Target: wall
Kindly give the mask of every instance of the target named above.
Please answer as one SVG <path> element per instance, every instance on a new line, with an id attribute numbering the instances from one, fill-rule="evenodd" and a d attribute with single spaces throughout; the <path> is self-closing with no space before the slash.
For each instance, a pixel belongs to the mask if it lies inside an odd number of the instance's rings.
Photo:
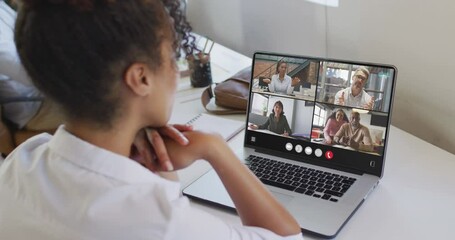
<path id="1" fill-rule="evenodd" d="M 296 101 L 296 105 L 294 109 L 295 114 L 294 115 L 294 126 L 293 133 L 302 134 L 311 134 L 312 123 L 311 121 L 314 109 L 314 106 L 305 106 L 305 101 Z"/>
<path id="2" fill-rule="evenodd" d="M 325 53 L 325 7 L 301 0 L 231 0 L 227 1 L 217 0 L 188 0 L 188 16 L 196 32 L 207 35 L 226 46 L 243 53 L 248 56 L 252 56 L 253 52 L 257 50 L 277 51 L 289 53 L 297 53 L 318 56 Z"/>
<path id="3" fill-rule="evenodd" d="M 455 114 L 454 96 L 452 92 L 455 88 L 452 71 L 455 67 L 455 28 L 451 26 L 455 19 L 453 12 L 455 8 L 455 2 L 449 1 L 372 0 L 368 1 L 353 0 L 342 1 L 339 9 L 329 8 L 327 13 L 328 45 L 327 51 L 331 57 L 359 59 L 378 62 L 390 62 L 398 67 L 398 78 L 393 113 L 392 124 L 450 152 L 455 153 L 455 126 L 453 122 Z"/>
<path id="4" fill-rule="evenodd" d="M 452 73 L 455 68 L 455 29 L 452 25 L 455 20 L 455 2 L 448 0 L 425 1 L 421 0 L 340 0 L 339 7 L 327 7 L 302 0 L 251 0 L 247 1 L 235 0 L 226 1 L 216 0 L 189 0 L 188 14 L 196 32 L 207 35 L 224 45 L 249 56 L 256 50 L 263 50 L 304 55 L 389 63 L 396 65 L 398 69 L 398 79 L 396 88 L 392 124 L 450 152 L 455 153 L 455 126 L 452 122 L 455 118 L 454 90 L 455 86 Z"/>

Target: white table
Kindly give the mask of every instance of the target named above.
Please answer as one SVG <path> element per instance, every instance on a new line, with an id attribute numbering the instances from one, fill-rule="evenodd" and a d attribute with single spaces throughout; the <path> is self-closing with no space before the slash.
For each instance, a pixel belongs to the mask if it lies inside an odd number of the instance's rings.
<path id="1" fill-rule="evenodd" d="M 385 173 L 379 185 L 341 231 L 336 239 L 382 239 L 455 239 L 453 231 L 455 227 L 455 156 L 393 126 L 392 125 L 385 166 Z M 213 78 L 215 82 L 220 82 L 238 71 L 251 64 L 251 59 L 224 47 L 216 44 L 211 54 Z M 183 122 L 190 119 L 198 113 L 205 111 L 199 98 L 204 88 L 191 88 L 188 78 L 182 78 L 180 82 L 172 118 L 173 122 Z M 179 171 L 182 187 L 186 186 L 205 172 L 211 167 L 205 162 L 199 161 L 186 169 Z M 195 207 L 203 209 L 232 223 L 240 224 L 240 219 L 235 213 L 198 202 L 191 201 Z M 240 149 L 243 145 L 243 131 L 228 142 L 233 149 Z M 230 115 L 225 117 L 244 121 L 246 116 L 240 115 Z M 305 235 L 305 239 L 317 239 L 310 235 Z"/>

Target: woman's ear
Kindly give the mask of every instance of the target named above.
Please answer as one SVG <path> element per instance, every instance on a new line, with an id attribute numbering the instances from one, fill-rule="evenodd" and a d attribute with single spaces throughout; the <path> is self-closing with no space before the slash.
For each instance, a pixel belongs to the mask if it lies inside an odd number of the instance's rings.
<path id="1" fill-rule="evenodd" d="M 145 96 L 149 94 L 150 92 L 150 88 L 152 87 L 151 76 L 149 68 L 145 64 L 141 63 L 132 63 L 134 64 L 130 65 L 126 71 L 123 79 L 126 86 L 135 94 L 139 96 Z"/>

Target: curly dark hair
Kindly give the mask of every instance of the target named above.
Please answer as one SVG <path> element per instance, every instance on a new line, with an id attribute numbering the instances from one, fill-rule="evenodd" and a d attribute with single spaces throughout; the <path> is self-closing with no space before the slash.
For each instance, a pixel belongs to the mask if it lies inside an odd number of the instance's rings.
<path id="1" fill-rule="evenodd" d="M 194 47 L 194 37 L 190 35 L 191 28 L 182 11 L 181 1 L 175 0 L 20 0 L 19 5 L 18 16 L 15 29 L 15 40 L 21 61 L 37 87 L 46 95 L 60 104 L 70 119 L 82 119 L 90 121 L 102 127 L 110 127 L 114 119 L 122 113 L 119 92 L 121 80 L 129 66 L 136 61 L 146 63 L 154 72 L 162 66 L 161 46 L 164 40 L 172 41 L 177 56 L 181 52 L 192 54 Z"/>

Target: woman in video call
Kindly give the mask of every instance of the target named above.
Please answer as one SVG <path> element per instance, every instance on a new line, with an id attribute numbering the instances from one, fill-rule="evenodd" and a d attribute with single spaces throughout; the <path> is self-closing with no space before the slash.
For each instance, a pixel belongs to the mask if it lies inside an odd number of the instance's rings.
<path id="1" fill-rule="evenodd" d="M 257 129 L 267 129 L 275 133 L 285 136 L 289 136 L 292 132 L 290 128 L 286 117 L 284 114 L 283 109 L 283 105 L 281 101 L 277 101 L 274 105 L 272 112 L 265 123 L 261 125 L 251 124 L 248 126 L 254 130 Z"/>
<path id="2" fill-rule="evenodd" d="M 217 239 L 303 239 L 298 223 L 237 157 L 221 136 L 192 130 L 188 125 L 167 125 L 171 114 L 179 73 L 176 62 L 176 54 L 182 49 L 188 54 L 193 54 L 191 31 L 178 0 L 21 0 L 15 31 L 15 40 L 22 63 L 39 89 L 62 106 L 66 119 L 53 136 L 46 134 L 37 135 L 15 149 L 0 166 L 0 239 L 148 239 L 159 240 L 196 239 L 200 240 Z M 181 187 L 173 171 L 187 167 L 199 159 L 205 159 L 217 173 L 233 201 L 243 225 L 229 223 L 192 206 L 186 197 L 181 196 Z"/>
<path id="3" fill-rule="evenodd" d="M 298 84 L 301 80 L 297 77 L 293 77 L 295 78 L 293 79 L 288 75 L 286 74 L 287 68 L 287 63 L 280 60 L 277 64 L 276 70 L 276 74 L 272 75 L 271 79 L 267 78 L 262 80 L 264 83 L 268 84 L 269 91 L 271 92 L 284 94 L 288 94 L 288 95 L 293 93 L 294 86 Z"/>
<path id="4" fill-rule="evenodd" d="M 349 122 L 348 118 L 345 113 L 342 109 L 337 109 L 331 113 L 326 122 L 326 123 L 325 127 L 323 131 L 324 133 L 325 143 L 328 144 L 332 144 L 333 142 L 333 138 L 338 131 L 344 123 L 348 123 Z"/>

